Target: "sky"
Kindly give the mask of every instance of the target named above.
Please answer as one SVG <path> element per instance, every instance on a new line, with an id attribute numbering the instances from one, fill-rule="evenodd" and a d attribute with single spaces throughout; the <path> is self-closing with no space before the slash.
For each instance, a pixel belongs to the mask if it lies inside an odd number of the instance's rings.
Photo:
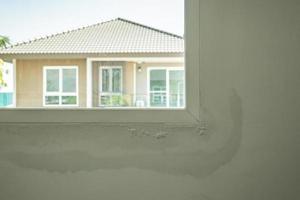
<path id="1" fill-rule="evenodd" d="M 12 43 L 20 42 L 73 29 L 113 19 L 120 17 L 180 35 L 184 35 L 184 0 L 0 0 L 1 9 L 0 16 L 0 35 L 4 35 L 10 38 Z"/>

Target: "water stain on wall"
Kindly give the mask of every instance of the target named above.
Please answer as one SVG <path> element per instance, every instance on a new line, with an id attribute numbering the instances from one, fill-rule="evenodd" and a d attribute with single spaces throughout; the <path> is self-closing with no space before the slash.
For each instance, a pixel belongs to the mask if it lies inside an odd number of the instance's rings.
<path id="1" fill-rule="evenodd" d="M 144 127 L 134 128 L 128 132 L 124 127 L 109 127 L 78 125 L 74 126 L 66 125 L 61 125 L 57 127 L 53 127 L 50 125 L 35 125 L 31 126 L 13 125 L 1 125 L 1 131 L 2 141 L 0 147 L 2 149 L 0 153 L 0 160 L 4 160 L 14 164 L 22 168 L 27 168 L 37 170 L 46 170 L 50 172 L 57 172 L 64 173 L 68 172 L 91 171 L 101 169 L 115 169 L 134 168 L 178 175 L 188 175 L 199 178 L 208 176 L 222 166 L 231 161 L 240 146 L 242 131 L 242 103 L 240 98 L 235 89 L 232 89 L 228 99 L 230 109 L 232 125 L 230 136 L 220 149 L 218 148 L 213 151 L 207 151 L 200 145 L 205 142 L 203 134 L 197 134 L 189 129 L 165 129 Z M 214 133 L 214 127 L 208 127 L 208 134 Z M 217 121 L 212 123 L 218 125 Z M 138 131 L 143 134 L 137 134 Z"/>

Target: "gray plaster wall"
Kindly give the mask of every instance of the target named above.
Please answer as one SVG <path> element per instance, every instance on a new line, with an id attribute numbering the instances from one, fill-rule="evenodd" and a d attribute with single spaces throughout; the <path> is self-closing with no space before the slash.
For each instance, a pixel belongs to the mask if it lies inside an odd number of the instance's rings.
<path id="1" fill-rule="evenodd" d="M 300 112 L 299 25 L 299 0 L 229 0 L 225 1 L 201 0 L 200 25 L 201 59 L 200 72 L 201 103 L 204 116 L 207 120 L 207 130 L 199 133 L 191 128 L 176 128 L 146 124 L 133 127 L 90 124 L 68 124 L 64 125 L 52 124 L 0 124 L 0 200 L 97 200 L 101 199 L 110 200 L 225 200 L 270 200 L 299 199 L 299 150 Z"/>

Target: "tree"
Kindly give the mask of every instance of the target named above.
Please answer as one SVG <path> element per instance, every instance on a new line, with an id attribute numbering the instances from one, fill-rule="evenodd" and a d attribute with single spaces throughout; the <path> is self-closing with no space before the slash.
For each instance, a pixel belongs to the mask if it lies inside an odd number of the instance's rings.
<path id="1" fill-rule="evenodd" d="M 4 36 L 0 35 L 0 48 L 4 47 L 8 47 L 6 46 L 10 44 L 10 39 L 6 36 Z"/>
<path id="2" fill-rule="evenodd" d="M 0 90 L 1 88 L 1 87 L 6 86 L 6 84 L 3 78 L 3 67 L 4 63 L 0 58 Z"/>
<path id="3" fill-rule="evenodd" d="M 10 42 L 10 41 L 8 37 L 4 36 L 1 36 L 0 34 L 0 48 L 4 48 L 2 47 L 6 48 L 8 44 L 9 46 Z M 0 58 L 0 89 L 2 86 L 6 86 L 6 84 L 3 79 L 3 67 L 4 63 Z"/>

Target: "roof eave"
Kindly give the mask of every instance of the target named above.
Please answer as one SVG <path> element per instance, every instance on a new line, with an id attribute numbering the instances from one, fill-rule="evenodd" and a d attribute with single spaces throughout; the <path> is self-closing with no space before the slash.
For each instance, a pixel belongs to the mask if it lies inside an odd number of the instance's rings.
<path id="1" fill-rule="evenodd" d="M 0 51 L 0 59 L 6 60 L 6 61 L 14 59 L 62 59 L 66 58 L 77 59 L 84 59 L 92 57 L 184 57 L 184 52 L 167 52 L 147 53 L 142 53 L 144 52 L 138 53 L 1 53 Z"/>

